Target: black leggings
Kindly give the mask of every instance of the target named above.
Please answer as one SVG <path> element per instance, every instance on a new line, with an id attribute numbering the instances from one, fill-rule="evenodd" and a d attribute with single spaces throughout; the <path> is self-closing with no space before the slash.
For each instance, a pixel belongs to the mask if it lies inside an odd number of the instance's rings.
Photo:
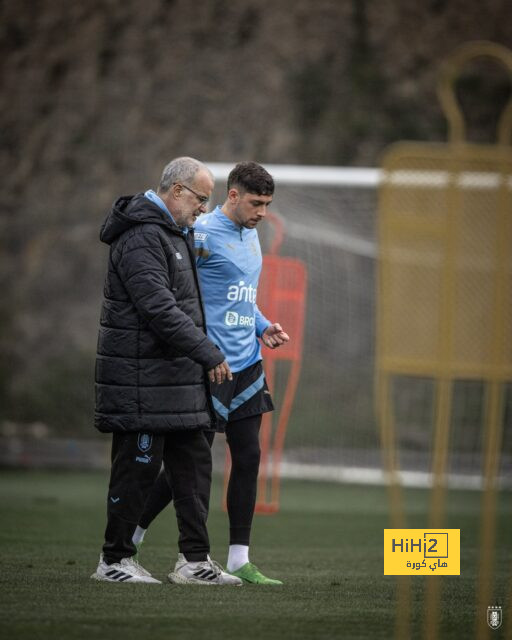
<path id="1" fill-rule="evenodd" d="M 261 422 L 261 415 L 257 415 L 235 421 L 226 423 L 226 437 L 231 455 L 232 465 L 227 494 L 227 504 L 230 526 L 230 544 L 249 545 L 252 522 L 256 500 L 257 490 L 257 481 L 260 459 L 259 433 Z M 142 516 L 139 521 L 140 527 L 147 529 L 156 516 L 170 503 L 173 497 L 173 490 L 168 476 L 161 470 L 153 486 L 146 502 Z M 204 432 L 211 447 L 214 437 L 214 432 Z"/>

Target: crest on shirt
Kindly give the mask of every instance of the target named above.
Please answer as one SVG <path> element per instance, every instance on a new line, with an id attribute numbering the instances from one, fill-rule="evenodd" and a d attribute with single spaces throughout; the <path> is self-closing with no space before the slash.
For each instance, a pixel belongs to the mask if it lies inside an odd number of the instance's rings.
<path id="1" fill-rule="evenodd" d="M 151 449 L 152 444 L 152 435 L 150 434 L 145 433 L 141 433 L 138 435 L 138 439 L 137 444 L 140 451 L 144 453 Z"/>

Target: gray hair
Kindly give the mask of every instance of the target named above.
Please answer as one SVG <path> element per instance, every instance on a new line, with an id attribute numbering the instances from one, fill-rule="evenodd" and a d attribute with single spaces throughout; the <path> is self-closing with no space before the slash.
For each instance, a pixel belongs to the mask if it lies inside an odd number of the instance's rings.
<path id="1" fill-rule="evenodd" d="M 192 182 L 197 172 L 202 169 L 207 171 L 213 179 L 213 175 L 209 169 L 201 162 L 191 157 L 180 157 L 172 160 L 164 167 L 160 181 L 158 191 L 163 192 L 167 192 L 174 183 L 188 183 Z"/>

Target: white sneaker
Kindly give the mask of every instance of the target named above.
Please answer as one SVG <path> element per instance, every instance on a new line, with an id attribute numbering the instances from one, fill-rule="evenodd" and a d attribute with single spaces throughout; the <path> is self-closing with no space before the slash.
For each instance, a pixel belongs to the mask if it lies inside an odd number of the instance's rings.
<path id="1" fill-rule="evenodd" d="M 142 542 L 140 543 L 135 545 L 137 549 L 137 552 L 134 557 L 133 555 L 130 559 L 136 566 L 140 573 L 145 576 L 150 577 L 152 577 L 149 571 L 148 571 L 138 562 L 140 548 L 142 544 Z"/>
<path id="2" fill-rule="evenodd" d="M 183 554 L 180 553 L 173 572 L 168 575 L 169 581 L 176 584 L 226 585 L 239 586 L 243 584 L 242 580 L 223 571 L 222 567 L 208 556 L 206 561 L 192 562 L 188 562 Z"/>
<path id="3" fill-rule="evenodd" d="M 154 583 L 161 584 L 160 581 L 152 577 L 150 573 L 142 567 L 132 558 L 122 558 L 119 563 L 114 563 L 109 565 L 104 562 L 103 558 L 103 554 L 101 554 L 96 572 L 91 575 L 91 578 L 99 581 L 118 582 L 141 583 Z"/>

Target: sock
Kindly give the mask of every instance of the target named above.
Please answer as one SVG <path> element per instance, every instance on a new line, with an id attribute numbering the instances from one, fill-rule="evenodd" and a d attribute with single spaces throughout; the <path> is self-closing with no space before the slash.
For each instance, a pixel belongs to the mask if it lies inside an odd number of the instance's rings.
<path id="1" fill-rule="evenodd" d="M 239 545 L 235 544 L 229 546 L 228 558 L 227 563 L 227 570 L 231 572 L 239 569 L 245 564 L 249 562 L 249 546 L 243 545 Z"/>
<path id="2" fill-rule="evenodd" d="M 137 526 L 134 533 L 132 538 L 132 542 L 136 545 L 142 543 L 146 532 L 146 529 L 143 528 L 138 525 Z"/>

